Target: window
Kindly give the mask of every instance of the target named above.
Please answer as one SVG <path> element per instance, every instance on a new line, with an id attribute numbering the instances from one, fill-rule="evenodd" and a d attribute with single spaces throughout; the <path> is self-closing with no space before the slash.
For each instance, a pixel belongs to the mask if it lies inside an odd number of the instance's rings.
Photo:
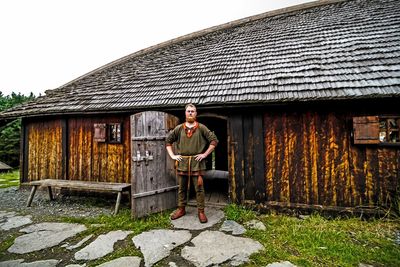
<path id="1" fill-rule="evenodd" d="M 97 142 L 105 142 L 106 140 L 106 124 L 102 123 L 98 123 L 94 124 L 94 141 Z"/>
<path id="2" fill-rule="evenodd" d="M 94 126 L 94 136 L 93 138 L 95 142 L 99 142 L 118 143 L 122 143 L 122 124 L 120 123 L 108 123 L 110 124 L 102 123 L 95 123 Z"/>
<path id="3" fill-rule="evenodd" d="M 381 117 L 379 120 L 379 141 L 383 143 L 400 143 L 400 130 L 399 132 L 400 126 L 400 117 Z"/>
<path id="4" fill-rule="evenodd" d="M 107 126 L 109 126 L 108 129 L 109 130 L 108 139 L 109 143 L 121 143 L 122 141 L 122 124 L 120 123 L 112 123 Z"/>
<path id="5" fill-rule="evenodd" d="M 390 116 L 366 116 L 362 117 L 353 117 L 353 130 L 354 144 L 373 144 L 400 145 L 400 117 Z"/>

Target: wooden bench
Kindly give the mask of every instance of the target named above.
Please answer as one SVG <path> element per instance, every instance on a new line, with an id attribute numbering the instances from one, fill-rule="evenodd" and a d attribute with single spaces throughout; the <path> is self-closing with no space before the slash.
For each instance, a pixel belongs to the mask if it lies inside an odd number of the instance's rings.
<path id="1" fill-rule="evenodd" d="M 117 198 L 114 213 L 114 215 L 118 213 L 119 208 L 122 195 L 122 193 L 128 191 L 130 195 L 131 184 L 125 183 L 118 183 L 96 182 L 88 181 L 68 180 L 48 179 L 43 180 L 39 180 L 21 184 L 24 185 L 32 186 L 30 195 L 28 199 L 27 206 L 30 207 L 36 191 L 39 186 L 47 186 L 49 194 L 50 200 L 53 200 L 52 187 L 61 188 L 66 188 L 79 190 L 83 190 L 103 192 L 113 192 L 117 193 Z"/>

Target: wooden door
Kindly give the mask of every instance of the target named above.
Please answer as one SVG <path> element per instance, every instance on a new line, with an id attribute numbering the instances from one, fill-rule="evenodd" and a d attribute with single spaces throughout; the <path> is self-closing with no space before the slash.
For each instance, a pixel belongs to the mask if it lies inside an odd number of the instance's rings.
<path id="1" fill-rule="evenodd" d="M 131 116 L 131 126 L 132 146 L 131 144 L 132 160 L 132 217 L 136 218 L 141 217 L 168 209 L 176 207 L 177 203 L 177 184 L 173 160 L 169 157 L 165 147 L 165 139 L 169 131 L 173 129 L 179 122 L 178 118 L 166 113 L 154 111 L 146 111 Z"/>

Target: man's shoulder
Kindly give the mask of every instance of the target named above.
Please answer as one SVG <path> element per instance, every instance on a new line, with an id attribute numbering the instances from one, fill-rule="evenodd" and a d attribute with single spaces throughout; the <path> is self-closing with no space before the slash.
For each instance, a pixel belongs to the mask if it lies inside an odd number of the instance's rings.
<path id="1" fill-rule="evenodd" d="M 198 128 L 204 129 L 208 129 L 208 128 L 205 124 L 199 123 L 198 124 Z"/>
<path id="2" fill-rule="evenodd" d="M 181 129 L 183 127 L 183 123 L 178 124 L 176 127 L 175 125 L 174 131 L 177 130 Z"/>

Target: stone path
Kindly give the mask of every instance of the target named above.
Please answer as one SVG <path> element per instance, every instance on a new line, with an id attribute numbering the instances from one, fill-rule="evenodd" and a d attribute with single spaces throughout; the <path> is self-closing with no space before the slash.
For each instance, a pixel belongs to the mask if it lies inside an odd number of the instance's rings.
<path id="1" fill-rule="evenodd" d="M 72 237 L 81 232 L 86 230 L 86 226 L 78 224 L 62 223 L 41 223 L 32 225 L 22 229 L 19 231 L 27 234 L 20 236 L 15 239 L 14 244 L 7 251 L 11 253 L 23 254 L 44 249 L 45 248 L 49 248 L 60 244 L 60 243 L 68 238 Z"/>
<path id="2" fill-rule="evenodd" d="M 176 247 L 181 245 L 189 241 L 192 236 L 190 232 L 185 230 L 180 231 L 170 230 L 152 230 L 154 231 L 144 232 L 132 238 L 133 242 L 137 248 L 139 248 L 144 256 L 145 266 L 151 266 L 157 262 L 169 256 L 171 251 Z"/>
<path id="3" fill-rule="evenodd" d="M 19 216 L 14 212 L 10 212 L 0 211 L 0 230 L 9 230 L 15 228 L 16 228 L 32 223 L 31 217 L 30 215 L 26 216 Z"/>
<path id="4" fill-rule="evenodd" d="M 168 261 L 168 266 L 217 266 L 221 264 L 232 266 L 239 265 L 248 261 L 250 255 L 265 249 L 259 242 L 240 236 L 247 231 L 245 227 L 233 221 L 223 221 L 224 213 L 220 210 L 210 208 L 206 210 L 209 221 L 205 224 L 198 223 L 197 209 L 189 207 L 186 216 L 171 222 L 176 230 L 164 229 L 151 230 L 131 237 L 131 244 L 142 252 L 143 258 L 137 257 L 121 257 L 99 265 L 103 267 L 146 266 L 152 266 L 164 259 Z M 18 231 L 23 234 L 17 237 L 7 251 L 15 256 L 13 260 L 1 261 L 0 267 L 8 266 L 12 267 L 17 266 L 66 266 L 70 267 L 79 266 L 86 266 L 86 262 L 99 259 L 113 252 L 115 243 L 120 240 L 124 240 L 129 243 L 127 237 L 133 233 L 132 231 L 112 231 L 98 236 L 90 235 L 83 236 L 81 240 L 71 245 L 67 240 L 88 229 L 83 225 L 70 223 L 51 223 L 47 222 L 32 224 L 30 216 L 21 216 L 13 212 L 0 211 L 0 233 L 6 233 L 11 229 L 23 228 Z M 29 262 L 24 259 L 24 255 L 49 248 L 65 249 L 66 253 L 71 250 L 73 255 L 67 262 L 57 259 L 43 259 L 39 261 Z M 258 221 L 247 223 L 246 228 L 266 229 L 264 225 Z M 295 266 L 288 262 L 282 262 L 272 266 Z M 73 264 L 66 265 L 68 261 Z M 220 228 L 215 226 L 220 223 Z"/>

